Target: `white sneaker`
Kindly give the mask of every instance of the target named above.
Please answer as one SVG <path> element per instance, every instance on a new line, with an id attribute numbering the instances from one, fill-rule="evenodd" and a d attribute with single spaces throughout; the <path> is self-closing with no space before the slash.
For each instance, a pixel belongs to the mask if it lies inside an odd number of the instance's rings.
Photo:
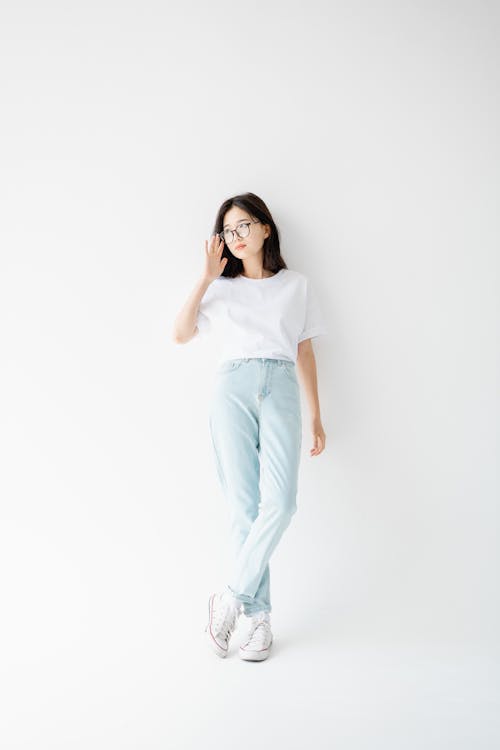
<path id="1" fill-rule="evenodd" d="M 237 619 L 240 613 L 241 604 L 237 604 L 234 599 L 225 593 L 215 593 L 210 596 L 208 602 L 208 621 L 205 631 L 211 647 L 219 657 L 226 657 L 228 652 L 229 641 L 236 627 Z"/>
<path id="2" fill-rule="evenodd" d="M 246 639 L 239 649 L 239 655 L 241 659 L 259 661 L 268 658 L 270 647 L 273 641 L 273 636 L 271 631 L 270 618 L 269 612 L 262 611 L 253 615 L 248 635 Z"/>

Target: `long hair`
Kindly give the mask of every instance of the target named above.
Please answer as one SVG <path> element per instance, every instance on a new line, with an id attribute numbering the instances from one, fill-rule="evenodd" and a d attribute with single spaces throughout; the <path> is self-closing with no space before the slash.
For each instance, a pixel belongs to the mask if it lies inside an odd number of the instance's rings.
<path id="1" fill-rule="evenodd" d="M 262 223 L 270 226 L 270 235 L 264 240 L 263 249 L 263 269 L 275 273 L 288 267 L 281 255 L 279 232 L 270 212 L 263 200 L 251 192 L 247 192 L 227 199 L 222 204 L 218 211 L 214 226 L 213 233 L 218 233 L 223 240 L 222 234 L 225 214 L 231 207 L 236 206 L 246 211 L 252 218 L 257 219 Z M 225 244 L 221 258 L 229 258 L 221 275 L 236 278 L 243 270 L 243 263 L 241 259 L 235 257 Z"/>

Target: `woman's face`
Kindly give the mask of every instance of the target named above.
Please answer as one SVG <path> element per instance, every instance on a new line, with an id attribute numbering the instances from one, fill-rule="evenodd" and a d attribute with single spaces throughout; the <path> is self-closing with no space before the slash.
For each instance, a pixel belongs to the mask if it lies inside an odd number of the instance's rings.
<path id="1" fill-rule="evenodd" d="M 223 220 L 223 228 L 235 230 L 243 222 L 250 222 L 249 233 L 247 236 L 241 239 L 235 234 L 233 234 L 233 240 L 227 244 L 230 251 L 236 258 L 243 260 L 253 255 L 259 254 L 262 250 L 264 241 L 270 234 L 270 229 L 269 225 L 264 225 L 251 216 L 244 210 L 236 206 L 232 206 L 226 213 Z M 246 227 L 239 227 L 243 232 Z"/>

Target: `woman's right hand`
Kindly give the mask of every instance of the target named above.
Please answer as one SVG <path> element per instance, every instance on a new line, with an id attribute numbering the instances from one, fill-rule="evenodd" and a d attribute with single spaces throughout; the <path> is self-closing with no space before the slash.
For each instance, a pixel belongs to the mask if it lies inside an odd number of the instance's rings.
<path id="1" fill-rule="evenodd" d="M 216 235 L 212 235 L 209 246 L 207 240 L 205 240 L 205 271 L 204 276 L 210 283 L 221 275 L 229 259 L 224 257 L 221 261 L 221 257 L 224 245 L 224 240 L 218 240 L 219 236 L 217 233 Z"/>

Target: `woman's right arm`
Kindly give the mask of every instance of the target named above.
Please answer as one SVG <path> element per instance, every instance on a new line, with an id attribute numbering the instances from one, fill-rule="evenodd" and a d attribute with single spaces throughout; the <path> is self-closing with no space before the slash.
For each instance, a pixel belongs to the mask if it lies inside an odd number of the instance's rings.
<path id="1" fill-rule="evenodd" d="M 180 311 L 175 319 L 172 337 L 175 343 L 186 343 L 196 335 L 197 329 L 196 323 L 198 317 L 199 305 L 212 281 L 219 277 L 227 263 L 227 258 L 221 259 L 224 242 L 222 239 L 217 246 L 216 242 L 219 235 L 212 235 L 209 247 L 207 241 L 205 241 L 205 271 L 197 283 Z"/>
<path id="2" fill-rule="evenodd" d="M 175 343 L 186 343 L 196 335 L 196 322 L 200 303 L 212 281 L 203 276 L 199 279 L 184 305 L 174 320 L 173 339 Z"/>

